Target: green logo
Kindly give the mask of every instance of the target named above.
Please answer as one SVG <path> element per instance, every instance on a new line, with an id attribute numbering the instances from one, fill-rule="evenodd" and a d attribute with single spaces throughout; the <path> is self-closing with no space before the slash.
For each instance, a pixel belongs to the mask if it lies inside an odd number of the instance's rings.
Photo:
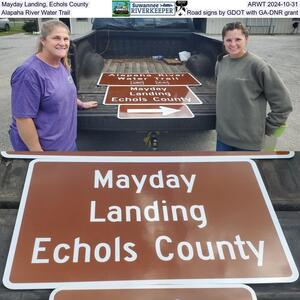
<path id="1" fill-rule="evenodd" d="M 129 17 L 130 15 L 130 1 L 117 1 L 113 0 L 112 3 L 112 16 L 115 17 Z"/>

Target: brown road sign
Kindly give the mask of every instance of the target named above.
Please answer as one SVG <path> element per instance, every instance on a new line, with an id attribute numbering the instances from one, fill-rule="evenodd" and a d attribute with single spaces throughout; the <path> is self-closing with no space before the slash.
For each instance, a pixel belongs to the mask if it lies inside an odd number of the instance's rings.
<path id="1" fill-rule="evenodd" d="M 119 105 L 118 110 L 118 118 L 121 119 L 161 119 L 184 118 L 193 118 L 194 114 L 191 111 L 187 105 L 145 105 L 147 106 L 141 105 Z"/>
<path id="2" fill-rule="evenodd" d="M 97 85 L 157 85 L 162 86 L 169 85 L 202 85 L 199 81 L 189 73 L 102 73 L 98 81 Z"/>
<path id="3" fill-rule="evenodd" d="M 189 288 L 164 288 L 163 286 L 159 289 L 146 289 L 124 290 L 110 290 L 88 289 L 74 289 L 64 290 L 62 289 L 53 291 L 50 296 L 49 300 L 97 300 L 101 299 L 106 300 L 141 300 L 139 299 L 148 300 L 177 300 L 181 299 L 190 300 L 197 300 L 201 299 L 210 300 L 257 300 L 254 290 L 249 287 L 244 285 L 212 286 L 207 287 Z"/>
<path id="4" fill-rule="evenodd" d="M 189 87 L 185 86 L 110 86 L 107 90 L 104 99 L 103 104 L 110 105 L 116 105 L 121 104 L 132 105 L 163 104 L 161 105 L 169 104 L 173 105 L 192 104 L 202 104 L 202 102 L 192 91 Z"/>
<path id="5" fill-rule="evenodd" d="M 246 159 L 232 160 L 220 157 L 117 157 L 72 158 L 67 161 L 46 159 L 32 161 L 29 166 L 3 279 L 5 286 L 15 289 L 54 288 L 64 285 L 96 283 L 98 288 L 106 288 L 158 286 L 162 284 L 182 285 L 187 284 L 194 285 L 204 283 L 251 283 L 290 282 L 297 279 L 298 272 L 258 170 L 254 162 Z"/>

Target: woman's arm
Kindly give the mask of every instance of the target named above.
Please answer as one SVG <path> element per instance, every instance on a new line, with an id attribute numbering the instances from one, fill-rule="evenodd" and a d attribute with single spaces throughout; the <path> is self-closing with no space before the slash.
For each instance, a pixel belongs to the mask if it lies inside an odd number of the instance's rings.
<path id="1" fill-rule="evenodd" d="M 287 119 L 289 115 L 293 109 L 292 103 L 289 92 L 287 88 L 275 70 L 270 66 L 268 66 L 263 69 L 261 80 L 262 84 L 264 87 L 264 93 L 267 100 L 270 106 L 270 111 L 267 116 L 266 121 L 266 134 L 271 135 L 277 130 L 286 124 Z"/>
<path id="2" fill-rule="evenodd" d="M 43 151 L 43 150 L 40 144 L 38 134 L 34 123 L 32 119 L 30 118 L 16 118 L 16 123 L 18 131 L 19 134 L 22 140 L 30 151 Z"/>

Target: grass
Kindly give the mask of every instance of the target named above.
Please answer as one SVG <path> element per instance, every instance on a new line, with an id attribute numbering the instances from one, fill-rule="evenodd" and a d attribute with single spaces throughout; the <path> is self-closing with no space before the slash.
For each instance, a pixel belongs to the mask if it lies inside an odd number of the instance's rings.
<path id="1" fill-rule="evenodd" d="M 21 33 L 25 31 L 22 28 L 22 27 L 24 23 L 25 22 L 15 21 L 11 21 L 10 24 L 10 30 L 8 31 L 0 31 L 0 36 L 6 36 L 18 33 Z"/>

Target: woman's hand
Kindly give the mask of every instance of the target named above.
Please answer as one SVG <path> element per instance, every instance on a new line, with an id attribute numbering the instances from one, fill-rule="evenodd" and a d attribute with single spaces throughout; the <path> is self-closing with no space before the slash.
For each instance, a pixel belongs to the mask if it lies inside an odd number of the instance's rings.
<path id="1" fill-rule="evenodd" d="M 77 100 L 77 104 L 78 108 L 83 109 L 87 109 L 94 108 L 98 106 L 98 102 L 96 101 L 90 101 L 84 102 L 78 99 Z"/>

